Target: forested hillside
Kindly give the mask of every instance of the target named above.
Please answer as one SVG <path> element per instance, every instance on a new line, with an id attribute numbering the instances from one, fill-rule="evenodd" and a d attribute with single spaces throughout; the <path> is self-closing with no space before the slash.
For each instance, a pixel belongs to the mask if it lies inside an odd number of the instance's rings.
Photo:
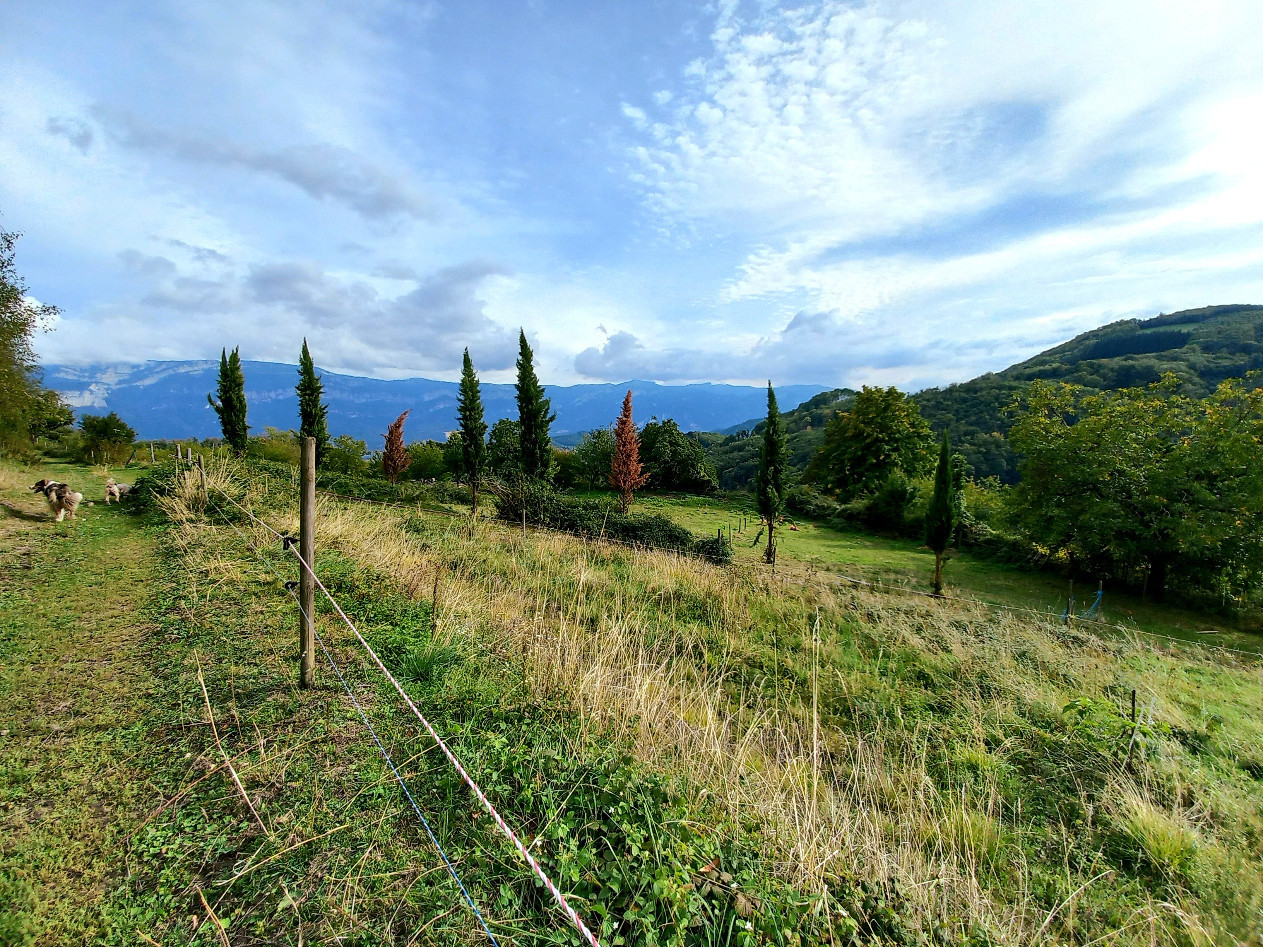
<path id="1" fill-rule="evenodd" d="M 788 436 L 789 462 L 792 469 L 802 472 L 822 444 L 825 423 L 855 395 L 852 389 L 834 389 L 816 395 L 792 410 L 782 414 Z M 707 449 L 707 459 L 716 467 L 721 489 L 747 488 L 753 481 L 758 465 L 759 437 L 753 436 L 762 432 L 763 422 L 752 422 L 740 429 L 722 434 L 702 434 L 699 439 Z"/>
<path id="2" fill-rule="evenodd" d="M 1220 305 L 1162 315 L 1146 320 L 1127 319 L 1093 330 L 998 373 L 988 373 L 965 383 L 920 391 L 912 397 L 937 434 L 947 427 L 954 448 L 967 459 L 976 478 L 995 476 L 1008 484 L 1017 481 L 1016 457 L 1006 438 L 1012 422 L 1005 409 L 1036 379 L 1074 383 L 1097 391 L 1148 385 L 1165 373 L 1174 373 L 1182 383 L 1182 392 L 1191 397 L 1206 397 L 1222 380 L 1263 368 L 1263 305 Z M 762 428 L 752 421 L 738 429 L 699 435 L 724 489 L 743 488 L 751 484 L 758 461 L 758 441 L 750 436 Z M 855 393 L 849 389 L 836 389 L 819 394 L 784 415 L 789 434 L 790 466 L 801 473 L 822 443 L 824 423 Z"/>
<path id="3" fill-rule="evenodd" d="M 1015 456 L 1005 437 L 1012 422 L 1004 408 L 1035 379 L 1075 383 L 1098 391 L 1147 385 L 1169 371 L 1183 382 L 1182 392 L 1192 397 L 1206 397 L 1222 380 L 1263 368 L 1263 305 L 1220 305 L 1162 315 L 1146 320 L 1123 320 L 1086 333 L 1010 368 L 942 389 L 927 389 L 913 396 L 923 415 L 938 432 L 947 426 L 954 445 L 971 462 L 976 477 L 997 476 L 1008 483 L 1016 480 Z"/>

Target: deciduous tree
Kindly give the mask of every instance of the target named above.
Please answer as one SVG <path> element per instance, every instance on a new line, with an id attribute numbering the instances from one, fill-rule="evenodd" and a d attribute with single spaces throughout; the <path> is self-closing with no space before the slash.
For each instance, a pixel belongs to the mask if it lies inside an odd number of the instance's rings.
<path id="1" fill-rule="evenodd" d="M 84 460 L 99 463 L 123 464 L 137 433 L 113 411 L 104 416 L 85 414 L 80 420 L 80 426 L 83 434 L 82 453 Z"/>
<path id="2" fill-rule="evenodd" d="M 702 446 L 693 438 L 681 431 L 674 420 L 669 418 L 663 421 L 651 421 L 640 433 L 640 455 L 649 479 L 650 488 L 656 490 L 702 494 L 715 493 L 718 489 L 718 479 L 713 467 L 707 460 Z"/>
<path id="3" fill-rule="evenodd" d="M 0 450 L 11 450 L 17 453 L 28 451 L 41 417 L 47 416 L 48 405 L 39 382 L 38 366 L 32 345 L 34 332 L 50 327 L 58 312 L 57 307 L 35 303 L 29 298 L 26 283 L 15 271 L 15 247 L 19 234 L 0 231 Z"/>
<path id="4" fill-rule="evenodd" d="M 823 445 L 808 466 L 807 479 L 837 493 L 840 499 L 849 500 L 879 489 L 895 469 L 912 478 L 920 475 L 928 465 L 932 438 L 929 426 L 920 415 L 917 405 L 896 388 L 879 388 L 864 386 L 854 399 L 849 409 L 828 421 Z"/>
<path id="5" fill-rule="evenodd" d="M 598 428 L 584 434 L 574 451 L 581 479 L 590 491 L 606 484 L 611 471 L 615 448 L 614 436 L 608 428 Z"/>
<path id="6" fill-rule="evenodd" d="M 615 446 L 609 476 L 609 482 L 619 496 L 620 512 L 626 513 L 631 505 L 635 490 L 639 489 L 648 479 L 648 474 L 643 472 L 639 457 L 639 440 L 632 416 L 632 392 L 628 390 L 624 399 L 621 412 L 616 424 L 614 434 Z"/>
<path id="7" fill-rule="evenodd" d="M 410 411 L 406 410 L 390 425 L 384 437 L 385 443 L 382 458 L 382 470 L 391 483 L 396 483 L 399 477 L 408 467 L 411 462 L 411 458 L 404 444 L 403 433 L 405 420 Z"/>
<path id="8" fill-rule="evenodd" d="M 1150 387 L 1093 393 L 1079 386 L 1036 382 L 1015 409 L 1017 416 L 1009 437 L 1021 457 L 1021 480 L 1013 495 L 1016 514 L 1034 540 L 1069 556 L 1072 566 L 1144 583 L 1160 599 L 1173 579 L 1189 588 L 1235 595 L 1255 585 L 1263 575 L 1263 551 L 1257 538 L 1263 531 L 1263 466 L 1257 461 L 1263 436 L 1263 390 L 1252 387 L 1258 379 L 1224 381 L 1208 399 L 1181 396 L 1175 375 L 1167 375 Z"/>
<path id="9" fill-rule="evenodd" d="M 488 465 L 497 477 L 504 481 L 522 476 L 520 425 L 518 421 L 508 418 L 504 418 L 494 423 L 490 429 L 487 448 Z"/>
<path id="10" fill-rule="evenodd" d="M 756 476 L 756 494 L 758 507 L 767 524 L 768 541 L 764 556 L 766 562 L 775 562 L 774 534 L 776 519 L 782 512 L 785 496 L 785 485 L 784 480 L 787 457 L 786 433 L 772 385 L 769 380 L 767 398 L 768 407 L 760 451 L 758 472 Z"/>

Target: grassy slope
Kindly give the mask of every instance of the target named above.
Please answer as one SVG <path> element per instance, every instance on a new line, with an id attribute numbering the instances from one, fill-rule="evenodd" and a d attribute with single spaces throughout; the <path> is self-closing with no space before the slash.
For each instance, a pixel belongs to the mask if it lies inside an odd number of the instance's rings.
<path id="1" fill-rule="evenodd" d="M 447 721 L 466 737 L 476 770 L 521 804 L 510 757 L 488 758 L 480 720 L 512 692 L 515 707 L 498 721 L 509 746 L 522 740 L 519 718 L 537 719 L 539 706 L 565 707 L 578 728 L 559 734 L 569 760 L 584 760 L 612 743 L 657 772 L 685 801 L 673 821 L 709 826 L 712 840 L 746 868 L 751 887 L 787 880 L 801 892 L 843 897 L 855 882 L 876 883 L 919 924 L 983 942 L 1078 942 L 1109 936 L 1116 943 L 1251 942 L 1263 896 L 1259 867 L 1263 807 L 1257 750 L 1263 732 L 1249 710 L 1263 693 L 1263 674 L 1256 666 L 1174 655 L 1126 641 L 1102 642 L 1024 617 L 997 615 L 976 607 L 769 581 L 758 572 L 715 570 L 698 563 L 484 526 L 473 536 L 443 518 L 351 504 L 324 505 L 319 528 L 334 571 L 352 562 L 377 585 L 426 597 L 437 570 L 446 626 L 463 657 L 461 672 L 426 692 L 430 707 L 465 706 Z M 1125 767 L 1126 700 L 1133 687 L 1149 718 Z M 577 856 L 602 839 L 603 827 L 581 817 L 574 827 Z M 670 917 L 690 904 L 687 892 L 665 888 L 678 899 L 655 902 Z M 866 931 L 888 943 L 914 942 L 903 934 L 883 934 L 869 916 Z M 394 658 L 402 668 L 411 660 L 407 635 Z M 538 815 L 528 807 L 515 813 L 530 826 Z M 413 640 L 422 655 L 431 647 L 423 633 Z M 819 644 L 808 633 L 819 614 Z M 470 696 L 470 674 L 483 688 Z"/>
<path id="2" fill-rule="evenodd" d="M 777 533 L 779 567 L 797 574 L 815 570 L 928 591 L 933 569 L 933 553 L 916 541 L 884 537 L 862 532 L 845 532 L 799 519 L 796 531 L 784 526 Z M 960 552 L 950 559 L 944 574 L 948 594 L 1034 610 L 1053 617 L 1062 615 L 1069 590 L 1065 580 L 1044 572 L 1025 571 Z M 1222 645 L 1263 654 L 1263 636 L 1236 631 L 1220 617 L 1142 601 L 1136 596 L 1106 588 L 1103 604 L 1106 619 L 1143 632 L 1165 635 L 1200 645 Z M 664 513 L 700 535 L 714 535 L 717 529 L 733 528 L 734 551 L 740 561 L 759 562 L 767 538 L 752 546 L 759 529 L 758 515 L 750 500 L 695 497 L 643 496 L 636 501 L 636 511 Z M 1095 599 L 1095 589 L 1080 587 L 1076 594 L 1077 610 L 1083 612 Z M 746 518 L 745 533 L 737 532 L 743 513 Z"/>
<path id="3" fill-rule="evenodd" d="M 1263 896 L 1263 725 L 1252 714 L 1263 693 L 1259 668 L 1084 637 L 1047 624 L 964 605 L 770 581 L 761 570 L 730 569 L 483 525 L 472 535 L 444 518 L 340 502 L 322 504 L 320 571 L 478 777 L 591 918 L 608 911 L 606 943 L 818 943 L 821 917 L 874 943 L 917 943 L 916 928 L 961 943 L 1257 943 Z M 144 783 L 151 820 L 132 840 L 92 914 L 105 942 L 214 943 L 201 891 L 234 942 L 475 943 L 473 924 L 341 690 L 323 667 L 315 693 L 293 690 L 293 608 L 276 579 L 228 525 L 175 500 L 147 613 L 153 632 L 141 654 L 151 682 L 130 765 Z M 427 811 L 503 943 L 544 944 L 564 926 L 503 843 L 474 818 L 476 808 L 326 614 L 320 624 Z M 258 826 L 222 768 L 197 678 L 200 665 L 222 740 L 267 830 Z M 1126 700 L 1133 686 L 1153 720 L 1125 768 Z M 716 856 L 754 901 L 711 886 L 699 871 Z M 288 496 L 259 503 L 281 528 L 294 525 Z M 240 524 L 284 572 L 288 565 L 267 535 Z M 69 861 L 70 841 L 50 835 L 42 848 Z M 427 602 L 439 577 L 440 633 Z M 65 931 L 84 913 L 58 902 Z"/>

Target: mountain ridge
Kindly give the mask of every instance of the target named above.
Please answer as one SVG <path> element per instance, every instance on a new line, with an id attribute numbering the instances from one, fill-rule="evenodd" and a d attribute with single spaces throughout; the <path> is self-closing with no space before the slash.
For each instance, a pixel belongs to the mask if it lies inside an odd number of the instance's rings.
<path id="1" fill-rule="evenodd" d="M 138 363 L 96 363 L 84 365 L 44 365 L 44 385 L 61 393 L 77 414 L 116 412 L 144 438 L 169 439 L 216 437 L 219 433 L 218 420 L 205 397 L 216 389 L 218 360 L 154 360 Z M 686 431 L 701 431 L 730 426 L 758 412 L 766 399 L 766 388 L 709 382 L 679 385 L 633 380 L 617 384 L 548 385 L 545 390 L 558 417 L 552 429 L 558 444 L 574 443 L 585 431 L 610 425 L 616 419 L 626 390 L 632 389 L 638 421 L 671 417 Z M 405 434 L 409 440 L 440 439 L 456 427 L 458 383 L 422 378 L 383 380 L 322 371 L 331 434 L 347 434 L 372 443 L 402 411 L 411 410 Z M 252 433 L 262 433 L 266 427 L 297 428 L 297 365 L 277 362 L 244 361 L 243 367 Z M 517 414 L 513 384 L 482 383 L 481 389 L 488 424 Z M 796 405 L 826 389 L 820 385 L 788 385 L 778 390 L 785 402 Z"/>

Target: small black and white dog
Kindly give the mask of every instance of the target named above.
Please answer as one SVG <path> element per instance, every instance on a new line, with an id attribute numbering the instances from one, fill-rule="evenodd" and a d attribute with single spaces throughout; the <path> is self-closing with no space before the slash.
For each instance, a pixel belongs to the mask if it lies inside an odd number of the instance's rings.
<path id="1" fill-rule="evenodd" d="M 41 479 L 29 489 L 35 492 L 42 492 L 45 496 L 57 522 L 61 522 L 66 513 L 70 513 L 71 519 L 75 518 L 77 508 L 83 497 L 82 493 L 74 491 L 65 483 Z"/>

